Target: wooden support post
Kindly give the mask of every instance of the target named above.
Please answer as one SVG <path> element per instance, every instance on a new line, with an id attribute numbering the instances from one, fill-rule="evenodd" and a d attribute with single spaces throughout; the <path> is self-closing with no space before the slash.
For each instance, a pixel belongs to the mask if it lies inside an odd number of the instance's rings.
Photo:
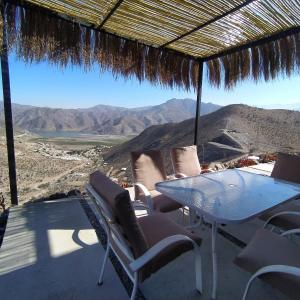
<path id="1" fill-rule="evenodd" d="M 198 137 L 199 133 L 199 125 L 201 109 L 201 104 L 202 90 L 203 72 L 203 61 L 201 60 L 199 60 L 198 79 L 197 95 L 196 112 L 195 121 L 194 140 L 194 145 L 198 145 L 198 141 L 199 141 Z"/>
<path id="2" fill-rule="evenodd" d="M 14 147 L 14 142 L 13 125 L 11 103 L 10 83 L 9 70 L 8 57 L 6 24 L 4 14 L 4 5 L 2 1 L 1 13 L 3 20 L 3 36 L 1 58 L 1 68 L 2 78 L 3 98 L 4 106 L 5 122 L 6 130 L 7 152 L 8 158 L 9 178 L 11 198 L 11 205 L 18 205 L 17 187 L 16 172 L 15 154 Z"/>

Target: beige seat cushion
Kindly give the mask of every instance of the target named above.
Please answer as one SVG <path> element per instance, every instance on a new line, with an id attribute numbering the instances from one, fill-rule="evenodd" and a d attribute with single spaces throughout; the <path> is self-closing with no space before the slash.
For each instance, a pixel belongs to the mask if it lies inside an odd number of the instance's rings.
<path id="1" fill-rule="evenodd" d="M 179 204 L 179 203 L 163 195 L 155 190 L 155 183 L 166 180 L 167 178 L 164 166 L 163 158 L 161 152 L 158 150 L 149 150 L 151 151 L 139 152 L 131 152 L 131 159 L 134 181 L 141 183 L 150 191 L 152 197 L 154 210 L 161 212 L 169 212 L 177 209 L 183 206 Z M 135 199 L 143 200 L 144 195 L 139 188 L 135 187 Z"/>
<path id="2" fill-rule="evenodd" d="M 256 233 L 254 237 L 238 256 L 234 260 L 235 263 L 242 268 L 254 274 L 259 269 L 265 266 L 272 265 L 286 265 L 300 268 L 300 247 L 285 237 L 281 237 L 281 236 L 264 229 L 260 229 Z M 280 273 L 269 273 L 271 274 L 262 275 L 261 278 L 271 284 L 274 288 L 278 288 L 280 290 L 292 299 L 299 299 L 300 283 L 300 278 L 296 278 L 295 276 L 287 275 Z"/>
<path id="3" fill-rule="evenodd" d="M 297 183 L 300 183 L 300 156 L 295 155 L 291 155 L 283 153 L 278 153 L 278 157 L 271 174 L 271 177 Z"/>
<path id="4" fill-rule="evenodd" d="M 171 220 L 163 214 L 159 213 L 155 213 L 138 219 L 139 224 L 141 227 L 147 242 L 150 247 L 154 245 L 165 238 L 170 236 L 180 234 L 188 236 L 192 239 L 200 246 L 201 242 L 201 238 L 196 235 L 191 233 Z M 193 248 L 192 243 L 188 242 L 178 242 L 165 249 L 161 254 L 153 259 L 146 267 L 151 270 L 151 273 L 154 273 L 162 267 L 170 262 L 183 253 L 192 249 Z"/>
<path id="5" fill-rule="evenodd" d="M 161 152 L 158 150 L 149 150 L 151 151 L 139 152 L 131 152 L 131 162 L 134 182 L 142 183 L 148 190 L 154 190 L 157 182 L 163 181 L 167 178 L 164 166 L 163 158 Z M 135 191 L 136 199 L 141 199 L 143 195 L 141 194 L 140 190 L 136 188 Z"/>
<path id="6" fill-rule="evenodd" d="M 174 148 L 171 151 L 171 156 L 175 174 L 182 173 L 188 176 L 192 176 L 199 175 L 201 172 L 201 168 L 198 157 L 197 152 L 197 146 L 193 145 L 193 146 L 180 147 Z"/>
<path id="7" fill-rule="evenodd" d="M 162 194 L 156 190 L 151 190 L 150 193 L 152 198 L 153 204 L 153 209 L 158 212 L 168 212 L 176 210 L 182 207 L 182 205 L 176 201 Z"/>
<path id="8" fill-rule="evenodd" d="M 284 153 L 279 153 L 278 157 L 271 174 L 271 177 L 292 182 L 299 183 L 300 185 L 300 156 L 286 154 Z M 285 215 L 277 217 L 269 222 L 272 224 L 286 230 L 295 228 L 300 227 L 300 216 Z M 260 216 L 259 218 L 265 221 L 271 216 L 281 211 L 300 211 L 300 206 L 296 205 L 294 200 L 292 203 L 284 204 Z M 296 202 L 300 203 L 300 201 Z"/>
<path id="9" fill-rule="evenodd" d="M 300 228 L 300 215 L 299 216 L 295 215 L 290 215 L 286 214 L 288 215 L 283 215 L 276 217 L 275 218 L 271 220 L 271 224 L 286 230 L 297 228 Z M 261 220 L 266 221 L 272 216 L 280 212 L 285 211 L 293 211 L 298 212 L 300 213 L 300 202 L 299 200 L 289 203 L 281 205 L 274 209 L 270 211 L 265 213 L 259 217 Z"/>
<path id="10" fill-rule="evenodd" d="M 151 247 L 163 239 L 170 236 L 179 234 L 188 235 L 200 245 L 201 239 L 187 231 L 160 213 L 156 213 L 137 219 L 134 213 L 128 191 L 122 188 L 112 181 L 98 170 L 90 175 L 90 184 L 99 195 L 106 203 L 114 217 L 114 222 L 118 223 L 122 229 L 123 234 L 133 252 L 135 258 L 139 257 Z M 164 250 L 160 255 L 156 257 L 139 272 L 139 280 L 142 281 L 160 268 L 174 259 L 181 254 L 192 249 L 192 243 L 188 242 L 179 242 Z M 129 264 L 128 260 L 120 250 L 117 244 L 112 240 L 112 246 L 124 264 Z"/>
<path id="11" fill-rule="evenodd" d="M 148 245 L 135 215 L 133 207 L 130 199 L 129 192 L 118 185 L 112 181 L 98 170 L 90 175 L 90 184 L 103 200 L 106 202 L 114 216 L 116 221 L 122 228 L 125 240 L 127 239 L 133 251 L 135 257 L 139 257 L 148 249 Z"/>

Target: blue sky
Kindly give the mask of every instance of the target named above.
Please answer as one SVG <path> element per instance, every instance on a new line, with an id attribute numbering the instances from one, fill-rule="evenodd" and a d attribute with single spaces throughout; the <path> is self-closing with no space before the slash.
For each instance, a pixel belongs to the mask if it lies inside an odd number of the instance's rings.
<path id="1" fill-rule="evenodd" d="M 26 64 L 22 61 L 18 61 L 13 54 L 9 56 L 10 65 L 11 87 L 12 99 L 15 103 L 39 106 L 58 107 L 67 108 L 90 107 L 99 104 L 113 105 L 127 107 L 134 107 L 159 104 L 171 98 L 191 98 L 195 99 L 196 95 L 193 91 L 189 92 L 182 90 L 166 88 L 151 85 L 147 82 L 140 83 L 135 80 L 125 80 L 121 78 L 115 79 L 110 72 L 100 73 L 97 67 L 90 71 L 86 72 L 82 69 L 77 67 L 62 69 L 56 66 L 45 63 L 33 64 Z M 255 106 L 275 106 L 281 104 L 285 104 L 300 103 L 300 76 L 298 75 L 287 79 L 279 79 L 267 83 L 261 82 L 257 84 L 247 81 L 237 86 L 231 91 L 213 88 L 205 81 L 203 87 L 203 102 L 212 102 L 221 105 L 225 105 L 235 103 L 243 103 Z"/>

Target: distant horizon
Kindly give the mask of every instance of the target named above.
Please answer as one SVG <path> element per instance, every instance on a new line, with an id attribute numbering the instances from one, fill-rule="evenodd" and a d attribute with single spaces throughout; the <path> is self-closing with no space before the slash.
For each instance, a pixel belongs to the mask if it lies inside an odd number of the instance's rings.
<path id="1" fill-rule="evenodd" d="M 12 100 L 12 104 L 20 105 L 25 106 L 29 106 L 42 108 L 57 109 L 89 109 L 98 106 L 102 105 L 104 106 L 120 108 L 129 109 L 133 109 L 160 105 L 172 100 L 191 100 L 196 101 L 196 99 L 194 99 L 186 97 L 187 98 L 174 98 L 168 99 L 163 102 L 159 104 L 150 105 L 146 105 L 133 107 L 128 107 L 110 104 L 107 104 L 99 103 L 92 106 L 86 107 L 55 107 L 43 105 L 39 106 L 30 104 L 18 103 Z M 264 105 L 254 105 L 243 103 L 231 103 L 224 105 L 218 104 L 214 102 L 208 101 L 210 102 L 202 101 L 200 102 L 202 103 L 209 104 L 218 105 L 222 107 L 230 105 L 247 105 L 251 107 L 254 107 L 266 109 L 277 109 L 296 110 L 300 110 L 300 102 L 297 102 L 285 104 L 280 103 L 276 104 Z M 0 98 L 0 102 L 3 102 L 3 99 Z"/>
<path id="2" fill-rule="evenodd" d="M 129 108 L 136 108 L 161 104 L 172 98 L 182 99 L 186 98 L 197 99 L 195 90 L 189 91 L 175 88 L 173 89 L 151 84 L 147 81 L 140 82 L 134 78 L 126 79 L 114 76 L 110 71 L 101 72 L 98 65 L 94 65 L 88 72 L 77 66 L 69 67 L 63 69 L 55 65 L 44 62 L 29 64 L 17 59 L 13 52 L 9 57 L 12 103 L 42 107 L 75 109 L 80 108 L 89 108 L 98 105 L 108 105 Z M 286 105 L 297 105 L 300 101 L 300 74 L 296 74 L 288 78 L 280 78 L 267 82 L 261 81 L 256 83 L 250 80 L 242 81 L 230 91 L 210 86 L 206 78 L 206 70 L 204 70 L 204 76 L 202 96 L 202 102 L 225 106 L 231 104 L 245 104 L 250 106 L 274 108 Z"/>

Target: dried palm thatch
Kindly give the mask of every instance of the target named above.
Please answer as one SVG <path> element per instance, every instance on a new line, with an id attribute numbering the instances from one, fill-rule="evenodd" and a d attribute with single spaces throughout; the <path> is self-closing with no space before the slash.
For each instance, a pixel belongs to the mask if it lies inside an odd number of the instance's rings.
<path id="1" fill-rule="evenodd" d="M 223 80 L 225 88 L 229 89 L 235 86 L 239 82 L 248 78 L 258 81 L 263 78 L 266 81 L 277 78 L 279 76 L 289 76 L 295 72 L 299 72 L 300 68 L 299 62 L 300 60 L 300 34 L 298 33 L 261 45 L 248 48 L 238 52 L 221 57 L 222 66 L 220 67 L 220 61 L 219 57 L 208 62 L 208 74 L 209 82 L 218 88 Z"/>
<path id="2" fill-rule="evenodd" d="M 140 81 L 147 79 L 156 84 L 173 87 L 182 87 L 188 89 L 195 85 L 197 73 L 193 70 L 194 59 L 171 50 L 154 48 L 141 43 L 118 37 L 115 35 L 100 31 L 45 13 L 44 9 L 38 9 L 32 10 L 12 5 L 8 5 L 6 9 L 6 18 L 10 48 L 15 50 L 18 57 L 23 59 L 27 62 L 38 62 L 46 60 L 50 62 L 64 67 L 68 65 L 77 65 L 89 69 L 94 63 L 98 63 L 102 70 L 111 70 L 115 76 L 121 75 L 127 78 L 134 76 Z"/>
<path id="3" fill-rule="evenodd" d="M 251 45 L 238 51 L 230 51 L 230 49 L 300 25 L 299 11 L 300 5 L 297 1 L 274 0 L 258 1 L 248 1 L 250 4 L 219 20 L 199 29 L 199 22 L 206 24 L 209 20 L 245 2 L 237 0 L 233 1 L 207 1 L 206 7 L 197 5 L 192 0 L 180 1 L 170 0 L 148 1 L 137 0 L 123 1 L 111 18 L 103 25 L 104 19 L 117 2 L 116 0 L 105 1 L 99 0 L 70 1 L 56 0 L 47 1 L 41 0 L 30 0 L 34 5 L 20 6 L 8 3 L 5 8 L 5 21 L 8 26 L 8 43 L 18 56 L 27 62 L 46 60 L 59 66 L 76 65 L 88 69 L 97 62 L 102 70 L 111 70 L 116 77 L 120 75 L 130 79 L 133 75 L 140 81 L 147 79 L 152 83 L 172 87 L 178 87 L 186 89 L 197 88 L 199 61 L 205 61 L 209 82 L 216 87 L 232 88 L 240 81 L 251 78 L 256 81 L 273 79 L 280 75 L 290 76 L 294 72 L 300 70 L 300 34 L 295 30 L 287 35 L 278 35 L 277 39 Z M 194 28 L 198 29 L 178 40 L 178 36 L 188 33 Z M 245 29 L 237 28 L 236 23 L 244 24 Z M 21 5 L 23 1 L 12 1 Z M 276 18 L 271 15 L 276 11 Z M 154 10 L 157 14 L 151 15 Z"/>

